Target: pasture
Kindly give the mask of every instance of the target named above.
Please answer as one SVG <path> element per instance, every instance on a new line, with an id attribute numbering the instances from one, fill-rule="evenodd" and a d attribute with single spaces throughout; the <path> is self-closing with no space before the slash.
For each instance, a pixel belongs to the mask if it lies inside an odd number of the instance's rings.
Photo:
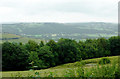
<path id="1" fill-rule="evenodd" d="M 120 57 L 118 56 L 111 56 L 109 57 L 104 57 L 91 59 L 83 60 L 72 63 L 65 64 L 54 67 L 48 68 L 49 69 L 34 70 L 18 71 L 3 71 L 2 73 L 2 77 L 114 77 L 115 72 L 116 73 L 118 66 L 119 63 L 118 62 L 120 59 Z M 97 63 L 103 58 L 107 58 L 112 62 L 109 64 L 107 64 L 101 65 Z"/>

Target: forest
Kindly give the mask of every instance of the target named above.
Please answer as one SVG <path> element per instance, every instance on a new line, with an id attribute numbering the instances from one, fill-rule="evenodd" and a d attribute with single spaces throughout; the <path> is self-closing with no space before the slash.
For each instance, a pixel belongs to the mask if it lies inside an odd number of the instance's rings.
<path id="1" fill-rule="evenodd" d="M 22 42 L 18 43 L 12 42 L 5 42 L 1 44 L 2 46 L 2 70 L 5 71 L 19 71 L 33 69 L 31 68 L 38 69 L 44 69 L 67 63 L 71 63 L 82 60 L 94 58 L 104 57 L 111 56 L 115 56 L 120 55 L 120 36 L 113 36 L 108 39 L 104 38 L 90 39 L 86 39 L 86 41 L 80 41 L 78 42 L 74 40 L 70 39 L 62 38 L 58 40 L 58 42 L 53 41 L 55 40 L 50 40 L 49 42 L 45 43 L 42 41 L 39 42 L 41 43 L 38 43 L 32 40 L 29 40 L 27 43 L 23 44 Z"/>

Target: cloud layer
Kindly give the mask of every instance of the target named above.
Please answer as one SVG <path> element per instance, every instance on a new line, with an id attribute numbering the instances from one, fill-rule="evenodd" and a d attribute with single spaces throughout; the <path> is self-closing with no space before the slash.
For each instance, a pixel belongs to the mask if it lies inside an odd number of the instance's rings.
<path id="1" fill-rule="evenodd" d="M 91 22 L 95 21 L 100 22 L 98 21 L 105 22 L 117 22 L 118 14 L 118 0 L 0 0 L 0 22 Z"/>

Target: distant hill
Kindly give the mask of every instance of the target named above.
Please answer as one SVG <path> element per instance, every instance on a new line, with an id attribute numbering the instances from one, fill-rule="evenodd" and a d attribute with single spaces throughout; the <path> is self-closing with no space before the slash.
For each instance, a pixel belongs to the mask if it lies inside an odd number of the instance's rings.
<path id="1" fill-rule="evenodd" d="M 102 37 L 109 38 L 110 36 L 114 36 L 118 35 L 118 25 L 114 23 L 109 23 L 99 22 L 95 22 L 79 23 L 34 23 L 30 22 L 32 23 L 16 23 L 6 24 L 2 24 L 2 32 L 12 33 L 13 34 L 17 34 L 23 36 L 31 37 L 33 38 L 48 39 L 52 39 L 56 40 L 60 38 L 65 38 L 78 39 L 95 38 Z"/>

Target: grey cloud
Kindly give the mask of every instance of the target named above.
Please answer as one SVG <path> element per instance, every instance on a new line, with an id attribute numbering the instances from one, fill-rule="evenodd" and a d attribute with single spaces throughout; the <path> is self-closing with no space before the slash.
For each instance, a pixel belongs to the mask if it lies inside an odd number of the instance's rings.
<path id="1" fill-rule="evenodd" d="M 9 15 L 11 15 L 10 17 L 15 15 L 17 16 L 18 14 L 22 16 L 21 17 L 23 16 L 24 19 L 24 16 L 33 16 L 42 15 L 46 16 L 52 14 L 52 12 L 54 16 L 55 13 L 53 12 L 64 13 L 69 13 L 67 14 L 73 13 L 77 13 L 77 14 L 81 13 L 91 17 L 93 16 L 94 17 L 112 18 L 116 18 L 117 16 L 117 2 L 113 3 L 112 4 L 113 0 L 108 0 L 109 1 L 107 4 L 107 1 L 105 3 L 104 0 L 90 0 L 92 1 L 88 0 L 63 0 L 59 1 L 53 0 L 44 0 L 46 1 L 42 0 L 1 0 L 0 3 L 0 7 L 7 7 L 12 8 L 15 10 Z"/>

